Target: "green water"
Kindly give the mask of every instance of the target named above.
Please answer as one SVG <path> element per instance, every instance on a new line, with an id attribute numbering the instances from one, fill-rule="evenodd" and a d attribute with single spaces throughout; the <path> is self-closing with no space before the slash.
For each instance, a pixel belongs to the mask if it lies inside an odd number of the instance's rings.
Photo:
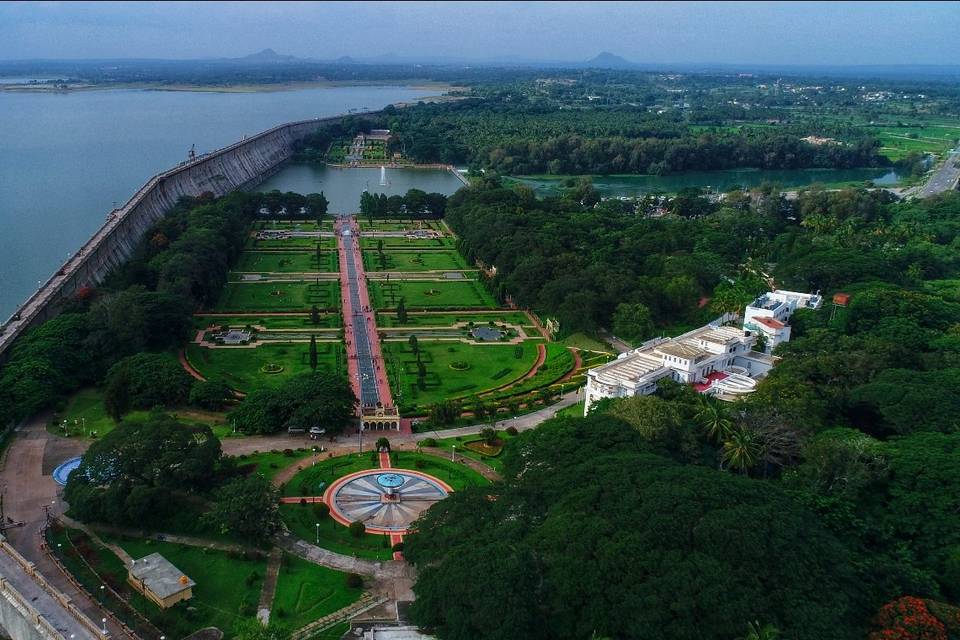
<path id="1" fill-rule="evenodd" d="M 291 163 L 272 176 L 257 188 L 262 191 L 279 190 L 285 192 L 290 191 L 304 194 L 322 191 L 330 203 L 329 213 L 352 213 L 358 210 L 361 193 L 365 190 L 375 193 L 384 193 L 388 195 L 402 195 L 412 188 L 449 195 L 464 185 L 459 179 L 448 171 L 435 169 L 387 168 L 385 173 L 387 185 L 380 185 L 381 168 L 338 168 L 316 163 Z"/>
<path id="2" fill-rule="evenodd" d="M 216 93 L 115 90 L 50 93 L 0 92 L 0 263 L 0 317 L 5 318 L 64 262 L 69 252 L 76 251 L 103 222 L 115 203 L 123 203 L 151 176 L 186 159 L 192 144 L 198 153 L 210 151 L 276 125 L 293 120 L 334 115 L 353 109 L 376 109 L 398 101 L 412 101 L 437 92 L 397 86 L 361 86 L 255 93 Z"/>
<path id="3" fill-rule="evenodd" d="M 829 185 L 841 183 L 862 183 L 870 179 L 879 186 L 896 186 L 901 178 L 891 169 L 879 168 L 875 169 L 855 169 L 757 170 L 747 169 L 723 171 L 695 172 L 667 176 L 635 175 L 592 176 L 593 183 L 602 195 L 610 197 L 637 196 L 655 192 L 666 193 L 675 193 L 685 188 L 709 188 L 723 192 L 738 186 L 745 187 L 754 187 L 773 182 L 783 188 L 797 188 L 819 183 Z M 511 179 L 531 186 L 541 196 L 559 195 L 564 189 L 564 181 L 571 176 L 519 176 Z"/>

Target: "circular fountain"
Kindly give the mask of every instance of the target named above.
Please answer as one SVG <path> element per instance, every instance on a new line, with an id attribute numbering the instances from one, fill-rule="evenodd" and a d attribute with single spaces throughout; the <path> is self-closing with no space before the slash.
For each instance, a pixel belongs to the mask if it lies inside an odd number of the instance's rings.
<path id="1" fill-rule="evenodd" d="M 329 506 L 331 517 L 345 526 L 355 521 L 364 522 L 368 533 L 403 534 L 421 513 L 438 501 L 447 497 L 453 489 L 441 480 L 421 472 L 402 469 L 372 469 L 351 474 L 343 477 L 331 484 L 324 494 L 324 502 Z"/>

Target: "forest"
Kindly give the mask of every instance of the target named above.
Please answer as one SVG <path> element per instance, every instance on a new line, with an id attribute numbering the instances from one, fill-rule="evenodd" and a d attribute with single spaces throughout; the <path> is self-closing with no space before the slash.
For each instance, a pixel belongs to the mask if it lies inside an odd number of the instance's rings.
<path id="1" fill-rule="evenodd" d="M 960 533 L 956 523 L 960 451 L 960 278 L 960 194 L 907 203 L 862 190 L 805 193 L 794 202 L 769 193 L 738 196 L 686 218 L 683 210 L 652 220 L 571 199 L 538 200 L 522 188 L 507 189 L 492 180 L 451 197 L 447 217 L 474 258 L 498 268 L 493 287 L 581 332 L 612 326 L 640 341 L 687 320 L 736 308 L 766 288 L 765 273 L 787 288 L 850 293 L 848 305 L 795 313 L 792 340 L 776 348 L 782 360 L 747 399 L 729 405 L 704 397 L 683 385 L 664 380 L 656 395 L 601 401 L 586 418 L 558 418 L 518 437 L 504 453 L 504 483 L 491 489 L 462 491 L 428 512 L 404 550 L 420 571 L 412 617 L 445 639 L 567 638 L 716 639 L 775 637 L 799 639 L 956 638 L 960 628 Z"/>

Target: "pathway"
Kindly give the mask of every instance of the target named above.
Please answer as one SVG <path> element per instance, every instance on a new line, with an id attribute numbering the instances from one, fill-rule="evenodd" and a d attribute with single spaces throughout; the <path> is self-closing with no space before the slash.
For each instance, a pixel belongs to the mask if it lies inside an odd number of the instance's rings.
<path id="1" fill-rule="evenodd" d="M 266 569 L 258 606 L 257 617 L 263 625 L 269 624 L 269 621 L 283 555 L 282 551 L 275 546 L 270 552 Z"/>
<path id="2" fill-rule="evenodd" d="M 354 218 L 342 217 L 336 221 L 336 229 L 340 264 L 342 305 L 344 318 L 344 334 L 348 357 L 348 367 L 351 383 L 362 407 L 383 406 L 392 406 L 392 398 L 387 378 L 374 316 L 368 294 L 359 241 L 359 231 Z"/>

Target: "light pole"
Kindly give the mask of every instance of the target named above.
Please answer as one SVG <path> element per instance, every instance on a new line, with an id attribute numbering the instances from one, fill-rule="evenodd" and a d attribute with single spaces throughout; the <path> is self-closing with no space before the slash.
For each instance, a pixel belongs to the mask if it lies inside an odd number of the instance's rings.
<path id="1" fill-rule="evenodd" d="M 318 521 L 315 526 L 316 526 L 316 544 L 319 545 L 319 530 L 320 524 Z"/>
<path id="2" fill-rule="evenodd" d="M 451 457 L 451 461 L 454 462 L 455 462 L 456 445 L 452 445 Z"/>
<path id="3" fill-rule="evenodd" d="M 108 632 L 106 625 L 106 623 L 107 619 L 105 617 L 101 619 L 102 625 L 102 632 L 106 635 Z"/>

